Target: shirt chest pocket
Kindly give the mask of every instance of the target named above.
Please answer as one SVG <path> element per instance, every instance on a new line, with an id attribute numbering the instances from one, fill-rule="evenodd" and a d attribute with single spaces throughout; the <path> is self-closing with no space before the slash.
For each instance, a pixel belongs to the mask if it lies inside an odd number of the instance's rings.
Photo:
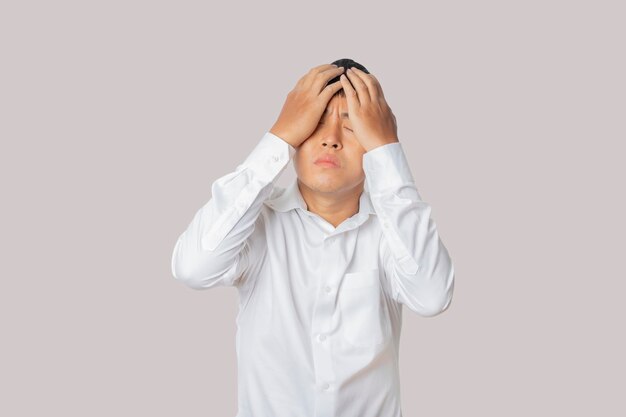
<path id="1" fill-rule="evenodd" d="M 363 347 L 373 346 L 383 343 L 389 336 L 390 328 L 389 317 L 384 307 L 384 302 L 381 292 L 381 287 L 379 277 L 379 269 L 348 273 L 344 275 L 340 288 L 338 303 L 341 311 L 341 333 L 347 342 L 354 346 Z"/>

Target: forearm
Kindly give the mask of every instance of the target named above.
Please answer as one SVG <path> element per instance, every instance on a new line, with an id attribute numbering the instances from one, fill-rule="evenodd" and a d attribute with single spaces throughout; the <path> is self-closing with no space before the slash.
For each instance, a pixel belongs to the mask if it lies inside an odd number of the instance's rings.
<path id="1" fill-rule="evenodd" d="M 390 281 L 394 299 L 406 305 L 413 311 L 424 316 L 432 316 L 445 310 L 451 301 L 454 283 L 454 269 L 450 256 L 439 235 L 436 224 L 431 215 L 431 206 L 422 200 L 414 182 L 412 174 L 400 143 L 392 143 L 374 149 L 364 155 L 364 165 L 370 196 L 382 226 L 383 238 L 381 246 L 381 255 L 385 269 Z"/>
<path id="2" fill-rule="evenodd" d="M 172 273 L 175 278 L 196 289 L 210 288 L 216 285 L 232 285 L 238 279 L 250 260 L 245 245 L 254 231 L 264 202 L 270 195 L 276 178 L 283 172 L 293 155 L 294 149 L 281 139 L 267 132 L 243 163 L 238 166 L 234 172 L 229 173 L 214 181 L 212 185 L 212 197 L 195 215 L 188 227 L 178 238 L 172 256 Z"/>

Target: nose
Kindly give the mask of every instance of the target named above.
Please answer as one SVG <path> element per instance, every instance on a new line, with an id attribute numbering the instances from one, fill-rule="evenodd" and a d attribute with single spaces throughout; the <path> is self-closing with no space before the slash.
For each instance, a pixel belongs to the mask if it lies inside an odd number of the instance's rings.
<path id="1" fill-rule="evenodd" d="M 342 148 L 342 144 L 338 141 L 334 139 L 326 139 L 322 141 L 322 146 L 325 147 L 331 147 L 335 149 L 340 149 Z"/>
<path id="2" fill-rule="evenodd" d="M 322 147 L 331 147 L 335 149 L 341 149 L 343 145 L 340 139 L 340 133 L 335 129 L 331 128 L 326 131 L 321 141 Z M 339 131 L 341 128 L 339 125 Z"/>

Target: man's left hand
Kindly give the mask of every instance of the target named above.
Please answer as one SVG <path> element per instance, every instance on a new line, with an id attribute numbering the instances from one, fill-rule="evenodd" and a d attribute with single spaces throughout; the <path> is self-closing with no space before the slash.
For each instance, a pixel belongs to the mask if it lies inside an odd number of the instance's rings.
<path id="1" fill-rule="evenodd" d="M 350 121 L 356 138 L 367 151 L 389 143 L 398 142 L 396 119 L 386 101 L 380 84 L 374 75 L 366 73 L 353 66 L 350 70 L 346 71 L 347 77 L 343 73 L 340 78 L 347 100 Z"/>

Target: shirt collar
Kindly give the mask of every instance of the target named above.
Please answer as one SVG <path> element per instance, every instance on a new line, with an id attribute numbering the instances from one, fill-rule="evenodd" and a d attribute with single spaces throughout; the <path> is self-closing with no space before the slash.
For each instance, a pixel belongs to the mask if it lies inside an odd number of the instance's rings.
<path id="1" fill-rule="evenodd" d="M 265 203 L 277 211 L 284 212 L 288 211 L 292 209 L 300 208 L 304 211 L 307 211 L 307 205 L 299 190 L 296 178 L 285 190 L 283 193 L 272 199 L 268 199 Z M 370 198 L 369 192 L 364 189 L 359 198 L 359 213 L 372 214 L 376 214 Z"/>

